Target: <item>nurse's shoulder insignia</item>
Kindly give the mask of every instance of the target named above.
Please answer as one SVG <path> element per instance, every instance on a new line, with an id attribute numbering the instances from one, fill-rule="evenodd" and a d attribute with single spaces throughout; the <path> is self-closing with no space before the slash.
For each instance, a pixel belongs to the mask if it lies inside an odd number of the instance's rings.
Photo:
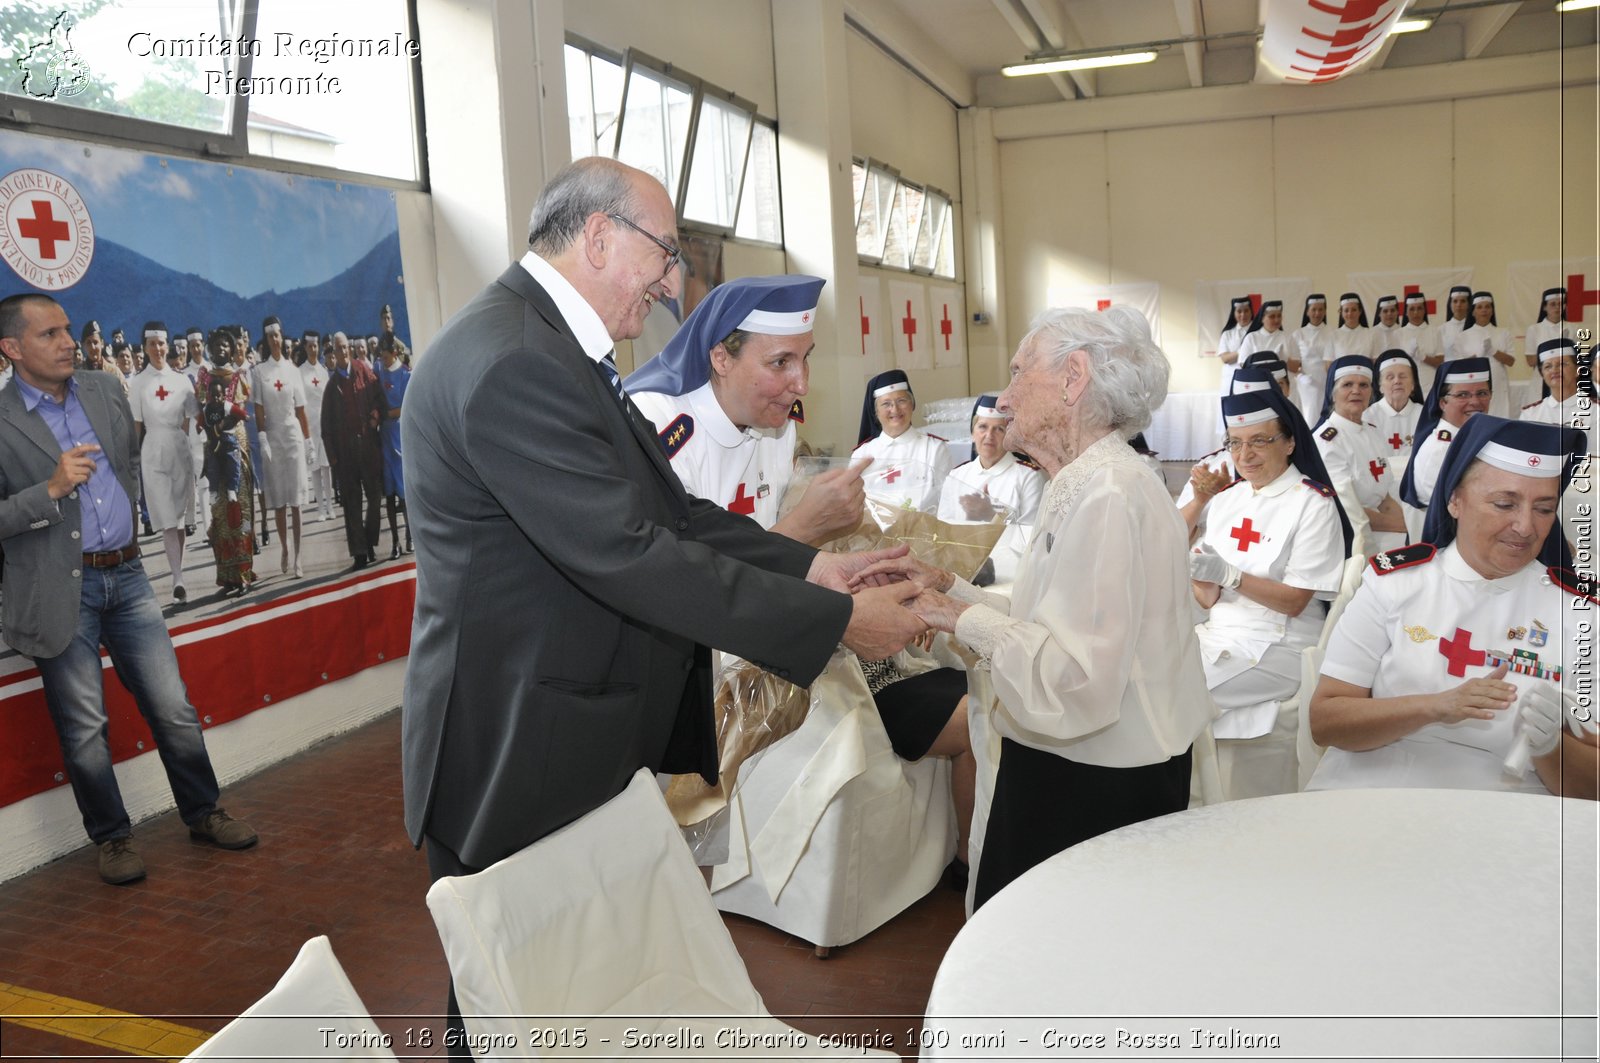
<path id="1" fill-rule="evenodd" d="M 1302 483 L 1317 494 L 1327 498 L 1335 498 L 1335 492 L 1332 488 L 1313 479 L 1309 478 L 1303 478 Z"/>
<path id="2" fill-rule="evenodd" d="M 1436 432 L 1436 438 L 1442 442 L 1448 442 L 1453 438 L 1451 433 L 1448 429 L 1440 428 Z"/>
<path id="3" fill-rule="evenodd" d="M 1338 433 L 1338 429 L 1334 426 L 1330 425 L 1320 433 L 1320 438 L 1326 441 L 1331 441 L 1337 437 Z"/>
<path id="4" fill-rule="evenodd" d="M 1017 463 L 1027 468 L 1042 472 L 1042 467 L 1033 459 L 1029 455 L 1018 452 L 1013 452 Z"/>
<path id="5" fill-rule="evenodd" d="M 1531 410 L 1543 405 L 1544 400 L 1541 399 L 1524 405 L 1520 408 L 1523 410 Z"/>
<path id="6" fill-rule="evenodd" d="M 1577 597 L 1583 598 L 1592 604 L 1600 604 L 1600 600 L 1597 596 L 1596 582 L 1592 577 L 1581 576 L 1569 567 L 1554 566 L 1547 569 L 1550 581 L 1563 590 Z"/>
<path id="7" fill-rule="evenodd" d="M 668 424 L 659 434 L 659 439 L 667 457 L 671 459 L 681 450 L 694 433 L 694 422 L 691 415 L 681 414 Z"/>
<path id="8" fill-rule="evenodd" d="M 788 414 L 788 419 L 802 424 L 805 423 L 805 418 L 803 404 L 800 399 L 796 399 L 793 403 Z"/>
<path id="9" fill-rule="evenodd" d="M 1377 575 L 1386 575 L 1404 568 L 1414 567 L 1431 561 L 1436 555 L 1436 549 L 1432 544 L 1418 543 L 1398 549 L 1377 554 L 1371 561 L 1371 568 Z"/>

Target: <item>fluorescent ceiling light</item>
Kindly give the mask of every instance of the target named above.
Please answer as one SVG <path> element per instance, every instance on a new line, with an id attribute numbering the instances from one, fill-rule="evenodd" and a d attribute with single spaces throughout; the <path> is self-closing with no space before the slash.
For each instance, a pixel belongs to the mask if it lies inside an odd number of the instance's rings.
<path id="1" fill-rule="evenodd" d="M 1418 32 L 1424 31 L 1430 28 L 1433 20 L 1426 18 L 1399 19 L 1392 27 L 1389 33 L 1396 34 Z M 1592 0 L 1596 3 L 1600 3 L 1600 0 Z"/>
<path id="2" fill-rule="evenodd" d="M 1106 55 L 1044 60 L 1002 67 L 1001 73 L 1009 77 L 1045 74 L 1097 68 L 1140 64 L 1153 61 L 1158 54 L 1154 51 L 1140 51 Z"/>
<path id="3" fill-rule="evenodd" d="M 1555 7 L 1556 12 L 1564 13 L 1600 7 L 1600 0 L 1561 0 Z"/>

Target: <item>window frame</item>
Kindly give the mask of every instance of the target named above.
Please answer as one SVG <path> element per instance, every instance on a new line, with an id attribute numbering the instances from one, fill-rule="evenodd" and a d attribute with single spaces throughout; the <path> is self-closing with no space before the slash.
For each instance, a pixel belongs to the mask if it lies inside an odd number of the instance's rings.
<path id="1" fill-rule="evenodd" d="M 741 178 L 739 202 L 735 214 L 734 233 L 727 238 L 751 246 L 783 249 L 785 244 L 782 238 L 784 230 L 782 210 L 783 193 L 781 152 L 778 123 L 773 119 L 768 118 L 754 111 L 749 147 L 754 148 L 755 138 L 755 126 L 759 124 L 768 128 L 772 133 L 774 152 L 774 164 L 777 180 L 779 241 L 773 242 L 753 237 L 737 235 L 738 220 L 745 203 L 745 192 L 748 187 L 750 157 L 747 149 L 745 171 Z M 698 231 L 699 223 L 691 221 L 681 221 L 685 228 Z"/>
<path id="2" fill-rule="evenodd" d="M 594 57 L 599 57 L 623 70 L 625 92 L 626 82 L 626 55 L 592 41 L 579 35 L 569 32 L 564 35 L 564 46 L 583 52 L 586 56 L 589 113 L 592 122 L 595 115 L 594 81 L 592 61 Z M 616 141 L 614 132 L 606 149 L 613 154 L 607 155 L 597 152 L 598 157 L 614 157 Z M 572 105 L 569 99 L 567 105 L 568 121 L 570 126 Z M 618 124 L 621 120 L 621 101 L 619 97 Z M 596 133 L 595 141 L 597 149 L 602 142 Z"/>
<path id="3" fill-rule="evenodd" d="M 207 131 L 145 119 L 105 113 L 18 95 L 0 88 L 0 126 L 38 135 L 63 137 L 162 154 L 401 190 L 427 191 L 429 186 L 426 152 L 426 131 L 420 49 L 418 57 L 408 59 L 413 104 L 412 149 L 416 178 L 411 180 L 252 153 L 248 148 L 250 95 L 236 93 L 229 96 L 228 128 L 225 132 Z M 239 21 L 226 35 L 255 39 L 259 0 L 240 0 Z M 408 38 L 420 42 L 415 0 L 407 0 L 405 7 Z M 254 54 L 247 50 L 236 58 L 235 77 L 246 80 L 252 75 Z"/>
<path id="4" fill-rule="evenodd" d="M 863 182 L 863 194 L 857 206 L 856 230 L 858 262 L 872 266 L 888 269 L 902 269 L 892 265 L 882 265 L 889 232 L 888 225 L 883 222 L 883 215 L 878 215 L 879 230 L 875 254 L 863 254 L 860 249 L 860 236 L 861 214 L 875 174 L 886 175 L 891 182 L 889 201 L 889 212 L 893 211 L 895 196 L 902 178 L 898 169 L 870 156 L 859 158 L 866 170 Z"/>
<path id="5" fill-rule="evenodd" d="M 731 239 L 737 226 L 739 210 L 748 173 L 749 157 L 754 138 L 754 129 L 758 116 L 755 103 L 745 99 L 730 91 L 697 79 L 697 87 L 693 103 L 679 198 L 675 205 L 679 223 L 686 226 L 692 225 L 698 231 Z M 698 218 L 689 218 L 686 214 L 687 201 L 706 98 L 732 105 L 749 115 L 749 123 L 745 134 L 741 163 L 737 174 L 738 188 L 734 198 L 733 222 L 725 226 Z"/>

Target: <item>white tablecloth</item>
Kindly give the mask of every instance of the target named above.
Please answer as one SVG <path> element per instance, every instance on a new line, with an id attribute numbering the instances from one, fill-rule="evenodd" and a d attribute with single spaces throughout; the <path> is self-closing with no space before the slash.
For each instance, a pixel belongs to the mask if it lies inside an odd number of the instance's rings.
<path id="1" fill-rule="evenodd" d="M 1222 1055 L 1285 1058 L 1596 1058 L 1596 804 L 1544 796 L 1464 791 L 1366 790 L 1309 793 L 1216 805 L 1138 824 L 1081 844 L 1035 868 L 988 902 L 957 936 L 936 974 L 923 1035 L 923 1059 L 1189 1058 Z"/>

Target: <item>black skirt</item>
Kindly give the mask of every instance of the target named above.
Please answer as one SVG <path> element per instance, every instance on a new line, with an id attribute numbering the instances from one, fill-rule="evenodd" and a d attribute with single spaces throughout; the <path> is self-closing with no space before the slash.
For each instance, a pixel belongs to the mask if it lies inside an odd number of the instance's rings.
<path id="1" fill-rule="evenodd" d="M 974 909 L 1033 866 L 1080 842 L 1126 825 L 1187 809 L 1190 792 L 1192 749 L 1159 763 L 1127 768 L 1111 768 L 1080 763 L 1003 737 L 1000 760 L 974 891 Z"/>
<path id="2" fill-rule="evenodd" d="M 916 761 L 924 756 L 952 715 L 961 698 L 967 694 L 967 678 L 965 672 L 950 668 L 939 668 L 893 682 L 872 696 L 894 750 L 899 757 L 908 761 Z"/>

